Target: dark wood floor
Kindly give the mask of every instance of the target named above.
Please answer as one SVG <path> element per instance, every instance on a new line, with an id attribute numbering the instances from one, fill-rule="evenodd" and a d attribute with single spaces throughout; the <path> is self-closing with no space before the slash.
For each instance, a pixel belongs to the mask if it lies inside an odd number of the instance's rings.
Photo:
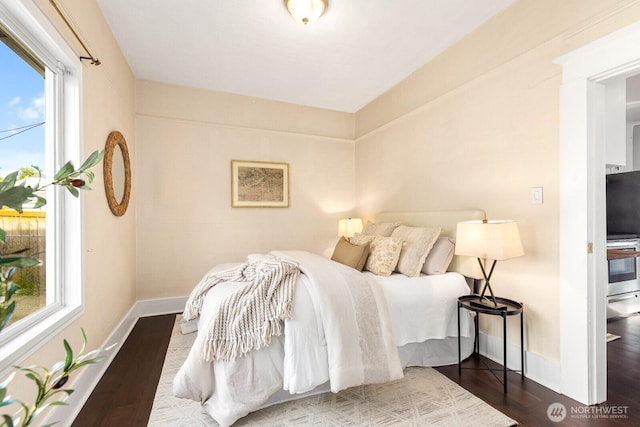
<path id="1" fill-rule="evenodd" d="M 146 426 L 148 420 L 176 315 L 165 315 L 138 319 L 135 326 L 74 422 L 72 427 L 123 427 Z"/>
<path id="2" fill-rule="evenodd" d="M 442 373 L 491 405 L 519 422 L 520 426 L 640 426 L 640 316 L 610 319 L 607 326 L 607 331 L 622 337 L 607 344 L 608 374 L 608 401 L 598 406 L 602 409 L 590 408 L 525 378 L 514 372 L 508 373 L 508 395 L 503 394 L 502 384 L 488 371 L 464 370 L 459 377 L 457 365 L 437 368 Z M 561 422 L 553 422 L 546 416 L 549 405 L 557 402 L 563 404 L 569 415 Z M 588 416 L 585 411 L 610 411 L 614 409 L 626 412 L 626 418 L 597 418 L 601 415 Z M 483 367 L 483 364 L 473 357 L 466 360 L 463 366 L 470 367 Z M 483 358 L 486 363 L 495 368 L 502 367 Z M 584 414 L 585 418 L 579 418 L 580 414 Z M 578 413 L 571 414 L 572 409 Z"/>
<path id="3" fill-rule="evenodd" d="M 598 418 L 594 415 L 587 418 L 578 418 L 570 415 L 561 422 L 552 422 L 547 415 L 548 406 L 553 403 L 562 403 L 568 411 L 579 411 L 594 410 L 556 393 L 516 373 L 508 373 L 508 394 L 504 395 L 502 385 L 488 370 L 464 370 L 460 377 L 456 366 L 436 368 L 442 373 L 491 405 L 519 422 L 519 426 L 640 426 L 640 316 L 627 318 L 619 318 L 608 321 L 608 331 L 623 337 L 608 344 L 608 401 L 600 406 L 605 414 L 613 408 L 626 411 L 627 418 Z M 146 426 L 150 412 L 175 316 L 166 315 L 140 319 L 74 423 L 73 427 L 114 426 Z M 497 364 L 485 359 L 470 358 L 465 363 L 464 367 L 483 367 L 482 361 L 492 367 L 499 368 Z"/>

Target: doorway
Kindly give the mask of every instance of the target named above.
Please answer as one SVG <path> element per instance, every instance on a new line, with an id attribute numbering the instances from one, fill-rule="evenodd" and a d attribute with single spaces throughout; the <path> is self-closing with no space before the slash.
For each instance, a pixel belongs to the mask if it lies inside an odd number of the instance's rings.
<path id="1" fill-rule="evenodd" d="M 563 78 L 561 87 L 560 128 L 560 298 L 561 314 L 560 336 L 561 392 L 579 402 L 591 405 L 606 401 L 606 370 L 606 302 L 605 287 L 596 285 L 607 281 L 606 248 L 605 173 L 606 103 L 606 82 L 616 78 L 623 78 L 640 73 L 640 22 L 595 41 L 555 60 L 563 66 Z"/>

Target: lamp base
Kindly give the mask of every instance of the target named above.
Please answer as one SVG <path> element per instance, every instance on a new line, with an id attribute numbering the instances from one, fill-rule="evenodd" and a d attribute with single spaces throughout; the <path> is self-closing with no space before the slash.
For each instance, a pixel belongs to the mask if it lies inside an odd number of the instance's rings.
<path id="1" fill-rule="evenodd" d="M 480 297 L 470 300 L 469 304 L 474 307 L 487 309 L 498 310 L 506 310 L 507 308 L 506 304 L 495 303 L 491 299 L 484 297 Z"/>
<path id="2" fill-rule="evenodd" d="M 491 310 L 507 310 L 507 306 L 505 304 L 497 303 L 490 285 L 490 279 L 494 270 L 497 260 L 494 260 L 488 275 L 487 275 L 482 262 L 480 258 L 478 258 L 478 262 L 484 278 L 485 284 L 481 294 L 475 296 L 478 297 L 469 301 L 469 304 L 474 307 L 479 308 Z M 489 290 L 490 298 L 485 296 L 485 292 Z"/>

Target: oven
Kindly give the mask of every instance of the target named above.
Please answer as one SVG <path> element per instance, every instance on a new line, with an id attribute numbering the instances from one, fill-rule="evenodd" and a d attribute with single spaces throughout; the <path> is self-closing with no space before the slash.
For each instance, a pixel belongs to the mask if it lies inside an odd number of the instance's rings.
<path id="1" fill-rule="evenodd" d="M 607 295 L 612 296 L 640 290 L 639 265 L 639 258 L 633 257 L 627 258 L 608 259 L 608 288 Z M 627 251 L 640 251 L 640 239 L 621 239 L 617 240 L 609 240 L 607 243 L 607 249 L 611 249 Z"/>
<path id="2" fill-rule="evenodd" d="M 636 257 L 631 257 L 627 258 L 616 258 L 608 260 L 607 311 L 607 318 L 615 317 L 632 313 L 640 312 L 640 258 Z M 607 240 L 607 249 L 613 249 L 625 251 L 640 251 L 640 238 L 622 238 Z"/>

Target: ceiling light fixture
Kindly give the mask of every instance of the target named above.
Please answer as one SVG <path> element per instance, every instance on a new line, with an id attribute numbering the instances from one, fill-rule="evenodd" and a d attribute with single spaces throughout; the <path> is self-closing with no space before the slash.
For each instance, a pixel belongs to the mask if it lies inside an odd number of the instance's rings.
<path id="1" fill-rule="evenodd" d="M 314 22 L 321 16 L 322 16 L 326 9 L 328 4 L 328 0 L 284 0 L 285 6 L 294 19 L 306 25 Z"/>

